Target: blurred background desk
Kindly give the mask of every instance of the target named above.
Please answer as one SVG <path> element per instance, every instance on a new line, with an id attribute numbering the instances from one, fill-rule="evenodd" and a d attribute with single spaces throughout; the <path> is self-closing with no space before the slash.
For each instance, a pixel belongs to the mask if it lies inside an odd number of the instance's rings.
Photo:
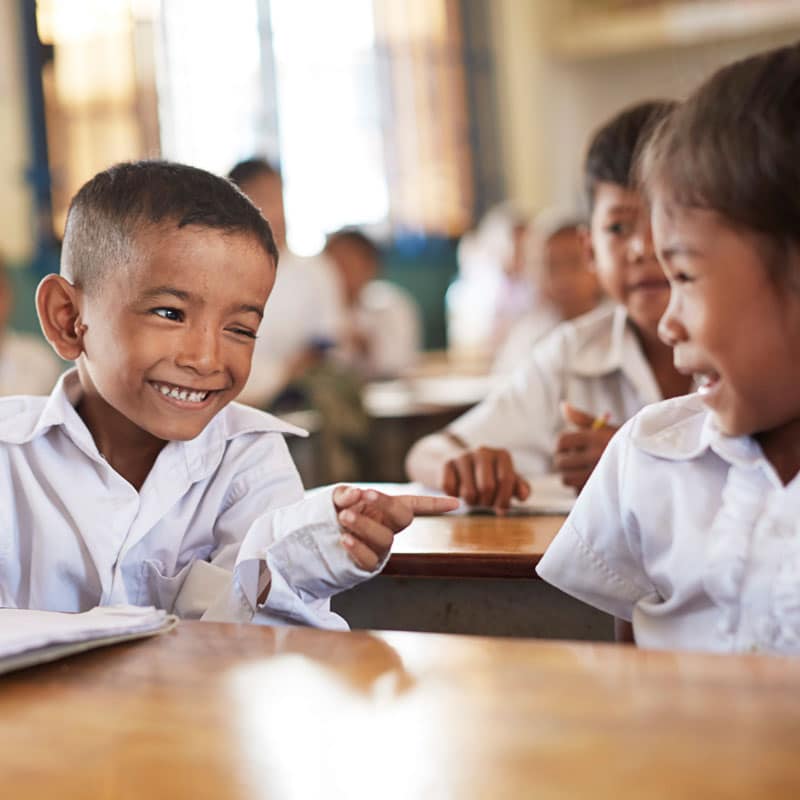
<path id="1" fill-rule="evenodd" d="M 484 398 L 493 386 L 495 378 L 486 375 L 429 374 L 397 380 L 368 383 L 363 395 L 364 406 L 370 419 L 369 472 L 364 478 L 369 481 L 400 482 L 407 480 L 404 465 L 406 453 L 417 440 L 444 427 Z"/>
<path id="2" fill-rule="evenodd" d="M 613 620 L 608 616 L 577 601 L 537 578 L 534 568 L 564 521 L 562 516 L 531 516 L 449 515 L 417 518 L 410 527 L 396 536 L 392 557 L 381 575 L 333 598 L 331 607 L 347 619 L 352 628 L 422 631 L 502 636 L 524 636 L 594 640 L 613 640 Z"/>
<path id="3" fill-rule="evenodd" d="M 95 797 L 212 800 L 263 798 L 462 798 L 649 798 L 796 798 L 800 778 L 796 744 L 800 738 L 800 671 L 795 660 L 752 656 L 715 656 L 641 651 L 625 646 L 509 641 L 399 633 L 348 634 L 289 628 L 181 623 L 175 631 L 155 639 L 105 649 L 4 677 L 0 685 L 0 763 L 4 797 L 41 800 Z"/>

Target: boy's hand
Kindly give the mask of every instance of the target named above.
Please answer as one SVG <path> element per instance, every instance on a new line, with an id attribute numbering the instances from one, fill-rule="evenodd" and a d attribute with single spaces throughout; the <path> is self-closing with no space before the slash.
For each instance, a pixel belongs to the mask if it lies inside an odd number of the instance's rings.
<path id="1" fill-rule="evenodd" d="M 416 515 L 433 515 L 446 513 L 458 507 L 458 501 L 453 498 L 428 496 L 389 496 L 370 488 L 366 490 L 348 486 L 337 486 L 333 494 L 333 499 L 338 515 L 339 522 L 344 531 L 342 541 L 354 563 L 365 570 L 372 571 L 385 557 L 391 548 L 394 535 L 408 526 Z"/>
<path id="2" fill-rule="evenodd" d="M 617 428 L 610 425 L 605 421 L 578 409 L 565 401 L 560 408 L 565 421 L 578 429 L 562 433 L 557 440 L 554 464 L 556 471 L 561 474 L 562 481 L 565 485 L 573 487 L 578 491 L 582 489 Z"/>
<path id="3" fill-rule="evenodd" d="M 484 447 L 468 450 L 445 462 L 440 486 L 445 493 L 465 500 L 468 504 L 494 507 L 496 511 L 502 512 L 508 509 L 512 496 L 525 501 L 530 493 L 530 485 L 515 471 L 511 455 L 507 450 Z"/>

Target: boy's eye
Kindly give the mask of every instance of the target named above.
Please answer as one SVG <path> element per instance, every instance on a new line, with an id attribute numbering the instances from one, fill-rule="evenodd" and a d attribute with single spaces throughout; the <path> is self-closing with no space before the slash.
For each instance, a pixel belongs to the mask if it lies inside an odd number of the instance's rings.
<path id="1" fill-rule="evenodd" d="M 257 334 L 253 331 L 248 329 L 236 327 L 232 327 L 227 329 L 232 333 L 236 335 L 246 337 L 252 339 L 257 339 Z"/>
<path id="2" fill-rule="evenodd" d="M 152 309 L 152 313 L 167 320 L 179 322 L 183 320 L 183 312 L 175 308 L 163 307 Z"/>
<path id="3" fill-rule="evenodd" d="M 605 226 L 604 231 L 616 236 L 625 235 L 631 231 L 631 224 L 627 222 L 618 221 L 616 222 L 612 222 Z"/>
<path id="4" fill-rule="evenodd" d="M 685 272 L 681 271 L 677 271 L 673 276 L 673 281 L 680 284 L 692 282 L 693 278 Z"/>

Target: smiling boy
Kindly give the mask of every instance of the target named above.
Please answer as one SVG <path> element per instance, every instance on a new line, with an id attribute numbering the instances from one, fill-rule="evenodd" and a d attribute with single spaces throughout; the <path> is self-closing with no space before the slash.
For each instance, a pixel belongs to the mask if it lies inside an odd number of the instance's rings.
<path id="1" fill-rule="evenodd" d="M 124 603 L 159 606 L 184 616 L 233 621 L 294 622 L 330 627 L 347 627 L 329 608 L 329 596 L 373 575 L 387 559 L 393 534 L 407 525 L 415 512 L 450 510 L 454 506 L 431 498 L 395 498 L 347 487 L 326 490 L 306 501 L 283 436 L 303 432 L 261 412 L 231 403 L 246 383 L 263 309 L 275 280 L 278 253 L 268 224 L 247 198 L 225 180 L 198 169 L 164 162 L 120 164 L 94 177 L 74 197 L 67 219 L 60 275 L 47 275 L 37 292 L 37 307 L 44 334 L 61 358 L 76 362 L 48 398 L 14 397 L 0 402 L 0 606 L 79 612 L 99 604 Z"/>

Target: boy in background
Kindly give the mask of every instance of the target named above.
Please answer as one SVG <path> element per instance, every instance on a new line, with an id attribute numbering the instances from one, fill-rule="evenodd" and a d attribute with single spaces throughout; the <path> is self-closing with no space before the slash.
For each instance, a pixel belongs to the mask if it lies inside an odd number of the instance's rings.
<path id="1" fill-rule="evenodd" d="M 378 280 L 380 261 L 380 251 L 371 239 L 357 229 L 347 228 L 331 234 L 327 240 L 325 252 L 338 272 L 345 302 L 345 319 L 339 354 L 356 367 L 364 378 L 373 379 L 396 377 L 416 362 L 421 343 L 421 325 L 419 311 L 413 298 L 404 290 L 388 281 Z"/>
<path id="2" fill-rule="evenodd" d="M 499 350 L 492 366 L 494 374 L 509 374 L 525 361 L 533 346 L 563 321 L 574 319 L 594 309 L 601 300 L 602 292 L 592 266 L 585 240 L 585 222 L 575 213 L 550 207 L 537 214 L 530 236 L 530 265 L 541 299 L 537 306 L 514 325 Z"/>
<path id="3" fill-rule="evenodd" d="M 342 628 L 347 624 L 329 610 L 330 595 L 374 575 L 387 559 L 393 534 L 407 525 L 417 510 L 443 511 L 455 507 L 433 498 L 394 498 L 349 487 L 329 488 L 306 500 L 283 435 L 304 433 L 267 414 L 233 403 L 246 383 L 264 309 L 276 277 L 278 251 L 268 224 L 248 199 L 224 179 L 195 168 L 164 162 L 141 162 L 114 166 L 87 182 L 72 200 L 65 230 L 60 275 L 47 275 L 37 291 L 37 309 L 45 336 L 62 359 L 76 362 L 48 397 L 12 397 L 0 403 L 0 606 L 72 612 L 118 603 L 156 606 L 186 617 L 245 622 L 296 623 Z"/>
<path id="4" fill-rule="evenodd" d="M 648 210 L 633 182 L 632 168 L 638 154 L 657 124 L 674 106 L 667 102 L 644 102 L 619 113 L 592 136 L 585 164 L 585 186 L 590 209 L 590 237 L 593 264 L 602 287 L 616 306 L 602 308 L 564 324 L 536 346 L 509 381 L 443 431 L 421 439 L 410 451 L 405 465 L 411 478 L 473 503 L 505 510 L 513 497 L 526 500 L 531 491 L 530 479 L 543 479 L 543 486 L 551 486 L 553 473 L 567 486 L 581 490 L 617 427 L 647 404 L 689 392 L 693 380 L 675 370 L 671 349 L 658 338 L 658 323 L 669 302 L 669 285 L 655 257 Z"/>
<path id="5" fill-rule="evenodd" d="M 253 158 L 236 164 L 228 176 L 255 205 L 270 224 L 280 256 L 281 268 L 276 279 L 272 301 L 265 311 L 265 325 L 273 332 L 268 341 L 263 339 L 256 345 L 251 376 L 241 398 L 243 402 L 262 408 L 270 407 L 287 387 L 303 378 L 309 370 L 323 361 L 326 355 L 340 340 L 344 316 L 340 285 L 333 267 L 325 257 L 299 257 L 287 248 L 282 176 L 280 172 L 263 159 Z"/>

